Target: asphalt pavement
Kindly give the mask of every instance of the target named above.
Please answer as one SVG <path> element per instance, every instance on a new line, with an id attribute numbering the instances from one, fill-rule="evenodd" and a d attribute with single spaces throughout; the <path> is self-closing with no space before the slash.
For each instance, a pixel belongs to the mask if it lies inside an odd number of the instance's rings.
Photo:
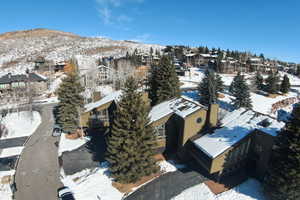
<path id="1" fill-rule="evenodd" d="M 53 105 L 43 105 L 41 112 L 42 122 L 38 128 L 28 141 L 20 157 L 16 171 L 15 179 L 17 191 L 15 193 L 15 198 L 18 200 L 53 200 L 57 199 L 57 189 L 63 186 L 59 179 L 58 149 L 54 142 L 59 142 L 59 137 L 52 137 L 51 135 L 54 123 L 52 111 L 53 109 Z"/>
<path id="2" fill-rule="evenodd" d="M 169 200 L 173 197 L 179 195 L 182 191 L 198 184 L 202 183 L 207 180 L 207 179 L 198 172 L 193 170 L 188 169 L 179 170 L 174 172 L 167 173 L 152 181 L 148 183 L 129 195 L 123 200 Z"/>

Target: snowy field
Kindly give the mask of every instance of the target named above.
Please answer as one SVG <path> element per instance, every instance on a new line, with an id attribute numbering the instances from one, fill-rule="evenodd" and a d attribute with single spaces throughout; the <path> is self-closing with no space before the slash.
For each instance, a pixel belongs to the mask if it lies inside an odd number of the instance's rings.
<path id="1" fill-rule="evenodd" d="M 2 124 L 7 128 L 7 133 L 0 138 L 1 139 L 6 139 L 20 137 L 29 136 L 34 133 L 34 132 L 37 128 L 41 122 L 41 117 L 39 113 L 35 111 L 34 111 L 31 116 L 30 112 L 26 111 L 23 111 L 18 113 L 16 112 L 7 114 L 7 116 L 2 120 Z"/>
<path id="2" fill-rule="evenodd" d="M 65 136 L 65 134 L 62 134 L 60 138 L 59 147 L 58 152 L 59 156 L 62 155 L 63 152 L 71 151 L 76 149 L 83 145 L 89 141 L 89 139 L 85 137 L 76 139 L 67 139 Z"/>
<path id="3" fill-rule="evenodd" d="M 93 170 L 86 169 L 73 175 L 67 176 L 62 178 L 62 182 L 71 189 L 74 193 L 75 198 L 78 200 L 99 200 L 101 197 L 101 200 L 120 200 L 126 194 L 122 193 L 112 186 L 112 180 L 113 179 L 109 178 L 106 163 L 100 167 Z M 265 200 L 264 196 L 262 192 L 262 188 L 260 183 L 254 179 L 250 179 L 238 186 L 230 190 L 218 195 L 214 195 L 207 186 L 203 183 L 192 187 L 184 191 L 180 194 L 171 200 Z M 171 161 L 163 161 L 159 163 L 162 173 L 173 172 L 180 168 L 185 167 L 181 165 L 176 165 Z M 139 188 L 139 187 L 133 189 L 135 190 Z M 152 180 L 148 181 L 151 182 Z"/>
<path id="4" fill-rule="evenodd" d="M 260 183 L 254 179 L 249 179 L 240 185 L 230 190 L 225 192 L 218 195 L 214 195 L 207 186 L 203 183 L 190 188 L 184 191 L 180 194 L 172 199 L 173 200 L 266 200 L 266 199 L 263 194 L 262 188 Z"/>
<path id="5" fill-rule="evenodd" d="M 291 90 L 286 96 L 280 95 L 275 98 L 270 98 L 266 96 L 254 93 L 251 93 L 251 97 L 253 105 L 253 110 L 264 114 L 271 115 L 275 117 L 276 113 L 274 114 L 271 113 L 272 104 L 285 99 L 292 97 L 296 97 L 300 95 L 300 88 L 291 88 Z M 197 68 L 191 68 L 191 73 L 187 72 L 185 76 L 179 77 L 181 83 L 183 84 L 180 88 L 196 88 L 203 78 L 204 76 L 204 70 Z M 232 111 L 231 102 L 234 97 L 227 93 L 224 93 L 225 98 L 219 98 L 219 102 L 222 108 L 226 110 Z M 235 74 L 220 74 L 225 86 L 229 86 L 233 80 Z M 300 78 L 286 73 L 284 72 L 280 72 L 281 76 L 287 74 L 290 79 L 291 85 L 300 85 Z M 197 91 L 192 91 L 190 92 L 184 92 L 183 95 L 193 99 L 197 101 L 198 99 Z M 282 109 L 288 112 L 290 112 L 292 108 L 290 105 L 289 107 Z M 246 78 L 248 79 L 252 76 L 246 74 Z"/>
<path id="6" fill-rule="evenodd" d="M 0 198 L 2 200 L 12 200 L 12 192 L 10 186 L 10 184 L 9 183 L 5 183 L 5 184 L 1 182 L 2 179 L 6 176 L 10 176 L 14 175 L 15 171 L 16 170 L 12 170 L 8 171 L 0 171 Z"/>
<path id="7" fill-rule="evenodd" d="M 62 182 L 72 190 L 74 194 L 76 200 L 99 200 L 101 197 L 101 200 L 120 200 L 126 194 L 122 193 L 112 186 L 112 180 L 109 176 L 107 165 L 106 163 L 102 163 L 100 167 L 93 170 L 92 171 L 88 169 L 84 170 L 73 175 L 67 176 L 62 178 Z M 172 161 L 160 161 L 159 164 L 162 173 L 173 172 L 180 168 L 184 167 L 184 165 L 177 165 Z M 136 187 L 135 190 L 140 187 Z M 153 180 L 152 178 L 149 182 Z"/>
<path id="8" fill-rule="evenodd" d="M 190 68 L 190 72 L 186 72 L 185 76 L 179 76 L 179 79 L 182 84 L 184 84 L 180 87 L 183 88 L 197 87 L 199 83 L 200 83 L 204 76 L 204 69 L 194 68 Z M 300 85 L 300 78 L 296 76 L 289 74 L 285 72 L 279 72 L 279 73 L 282 78 L 285 74 L 286 75 L 289 77 L 291 85 Z M 236 74 L 218 74 L 221 76 L 225 86 L 230 86 L 231 82 L 232 82 L 235 75 Z M 246 74 L 245 77 L 248 81 L 251 77 L 252 76 L 256 75 L 255 74 L 251 73 L 253 74 Z M 263 75 L 264 78 L 267 78 L 267 75 Z"/>
<path id="9" fill-rule="evenodd" d="M 3 158 L 13 156 L 20 155 L 24 147 L 22 146 L 18 147 L 13 147 L 2 149 L 0 149 L 0 158 Z"/>

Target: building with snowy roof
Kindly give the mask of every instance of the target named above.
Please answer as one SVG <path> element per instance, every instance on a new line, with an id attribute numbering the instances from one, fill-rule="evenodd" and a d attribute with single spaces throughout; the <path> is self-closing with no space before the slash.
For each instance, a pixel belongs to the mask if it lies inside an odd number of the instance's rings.
<path id="1" fill-rule="evenodd" d="M 228 115 L 221 121 L 222 125 L 211 133 L 207 133 L 203 135 L 198 135 L 190 139 L 190 147 L 189 149 L 192 156 L 208 173 L 218 176 L 231 173 L 238 169 L 246 167 L 251 168 L 258 177 L 262 178 L 268 167 L 268 163 L 275 138 L 280 130 L 284 125 L 284 123 L 265 115 L 250 110 L 240 109 L 234 111 Z"/>
<path id="2" fill-rule="evenodd" d="M 13 95 L 17 95 L 17 97 L 23 97 L 27 96 L 29 91 L 33 94 L 35 95 L 39 95 L 43 93 L 48 88 L 47 79 L 47 78 L 39 74 L 29 72 L 25 74 L 15 74 L 9 73 L 1 77 L 0 78 L 0 94 L 3 96 L 1 100 L 2 103 L 4 99 L 5 100 L 10 99 Z"/>
<path id="3" fill-rule="evenodd" d="M 175 98 L 161 103 L 153 107 L 149 113 L 150 123 L 154 127 L 158 145 L 157 148 L 161 152 L 165 151 L 174 152 L 183 147 L 190 138 L 196 135 L 201 131 L 205 124 L 207 119 L 207 108 L 204 106 L 188 98 L 181 97 L 179 98 Z M 106 128 L 110 127 L 114 110 L 116 109 L 117 103 L 122 94 L 121 91 L 116 91 L 104 97 L 98 101 L 85 105 L 85 110 L 81 116 L 81 124 L 84 126 L 89 127 L 93 126 Z M 149 104 L 148 96 L 144 92 L 143 98 L 146 103 Z M 211 123 L 217 124 L 216 118 L 210 118 Z"/>

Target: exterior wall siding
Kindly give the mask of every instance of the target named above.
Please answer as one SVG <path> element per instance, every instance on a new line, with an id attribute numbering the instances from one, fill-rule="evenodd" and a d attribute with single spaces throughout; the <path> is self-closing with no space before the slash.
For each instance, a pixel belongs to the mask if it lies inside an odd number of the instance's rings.
<path id="1" fill-rule="evenodd" d="M 183 132 L 179 141 L 180 142 L 179 146 L 184 146 L 188 140 L 189 139 L 194 136 L 198 134 L 204 126 L 205 124 L 206 119 L 207 111 L 203 109 L 199 110 L 186 117 L 186 118 L 181 120 L 183 124 Z"/>

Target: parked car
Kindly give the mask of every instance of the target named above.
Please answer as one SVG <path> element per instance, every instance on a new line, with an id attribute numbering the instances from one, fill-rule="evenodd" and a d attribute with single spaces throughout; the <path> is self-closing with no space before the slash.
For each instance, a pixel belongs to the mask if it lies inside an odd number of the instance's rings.
<path id="1" fill-rule="evenodd" d="M 58 199 L 61 200 L 75 200 L 75 199 L 72 192 L 69 187 L 64 186 L 64 187 L 58 189 Z"/>
<path id="2" fill-rule="evenodd" d="M 64 132 L 63 131 L 59 126 L 55 125 L 54 125 L 52 133 L 52 136 L 55 137 L 62 136 L 60 135 Z"/>

